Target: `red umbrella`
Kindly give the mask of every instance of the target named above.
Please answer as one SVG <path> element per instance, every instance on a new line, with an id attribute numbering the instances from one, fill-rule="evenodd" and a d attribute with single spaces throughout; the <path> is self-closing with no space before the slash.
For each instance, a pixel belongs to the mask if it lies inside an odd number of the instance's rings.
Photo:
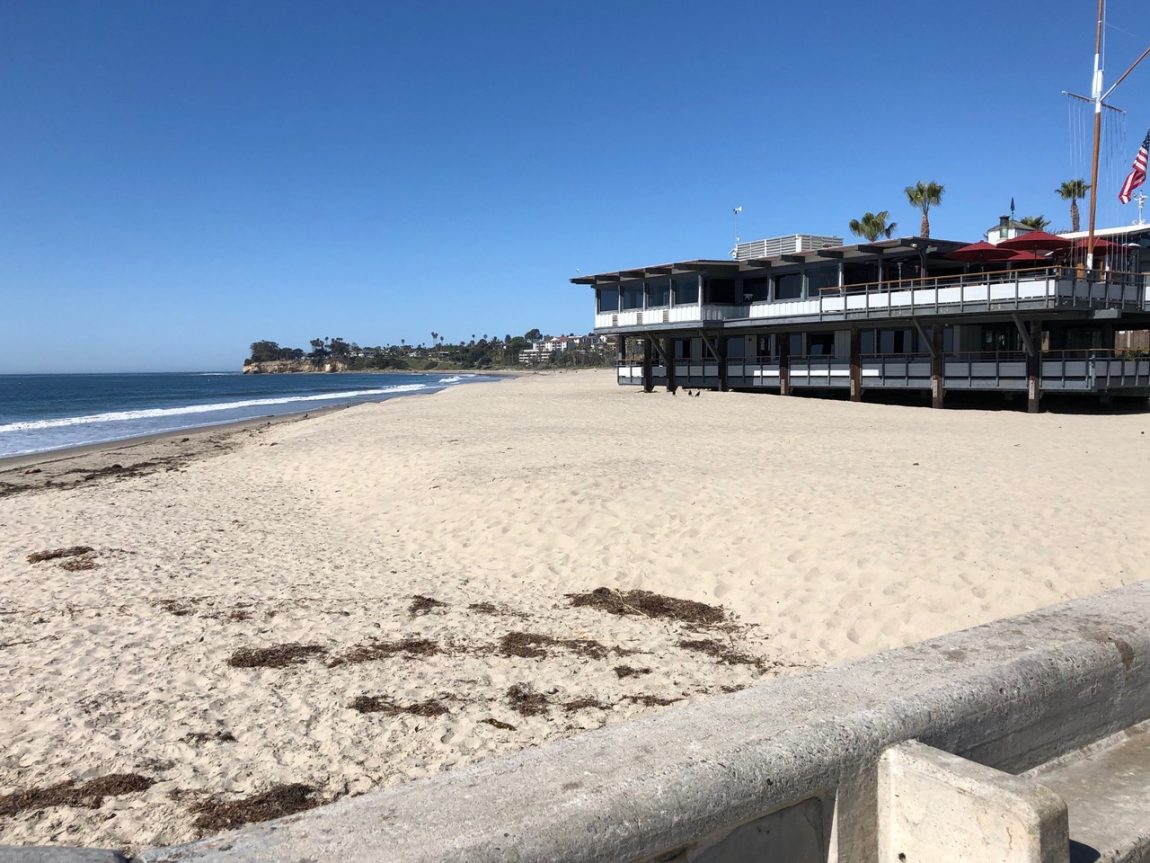
<path id="1" fill-rule="evenodd" d="M 1095 254 L 1104 256 L 1117 251 L 1122 248 L 1121 244 L 1116 243 L 1105 238 L 1095 237 L 1093 250 Z M 1083 237 L 1074 242 L 1074 251 L 1079 252 L 1086 253 L 1088 246 L 1088 238 Z"/>
<path id="2" fill-rule="evenodd" d="M 1072 245 L 1072 241 L 1066 238 L 1043 231 L 1031 231 L 1017 237 L 1001 241 L 998 246 L 1009 249 L 1057 251 L 1067 249 Z"/>
<path id="3" fill-rule="evenodd" d="M 970 263 L 978 263 L 1009 260 L 1013 254 L 1012 250 L 981 241 L 961 247 L 950 252 L 946 255 L 949 259 Z"/>
<path id="4" fill-rule="evenodd" d="M 1047 254 L 1029 250 L 1016 250 L 1011 253 L 1010 262 L 1044 262 L 1049 260 Z"/>

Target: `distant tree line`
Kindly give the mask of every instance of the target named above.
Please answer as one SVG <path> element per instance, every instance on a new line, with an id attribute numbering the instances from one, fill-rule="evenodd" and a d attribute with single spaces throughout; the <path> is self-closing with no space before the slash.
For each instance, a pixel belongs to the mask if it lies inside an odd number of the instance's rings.
<path id="1" fill-rule="evenodd" d="M 470 340 L 448 343 L 440 332 L 432 331 L 430 343 L 409 344 L 403 339 L 399 345 L 362 346 L 339 337 L 316 338 L 309 341 L 310 350 L 280 346 L 277 342 L 266 340 L 252 342 L 250 356 L 245 363 L 285 360 L 310 363 L 318 369 L 334 364 L 349 370 L 381 370 L 480 369 L 519 366 L 521 352 L 530 349 L 535 342 L 551 339 L 533 328 L 521 336 L 472 335 Z M 539 364 L 559 367 L 608 365 L 613 362 L 612 345 L 595 345 L 589 347 L 556 351 L 546 356 Z"/>

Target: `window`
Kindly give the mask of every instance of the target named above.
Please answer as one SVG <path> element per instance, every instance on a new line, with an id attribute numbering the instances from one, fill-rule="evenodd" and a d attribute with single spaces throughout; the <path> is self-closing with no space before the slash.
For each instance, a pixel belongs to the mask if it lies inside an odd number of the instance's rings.
<path id="1" fill-rule="evenodd" d="M 735 304 L 739 301 L 736 295 L 736 281 L 732 279 L 707 279 L 706 283 L 705 302 L 720 304 Z"/>
<path id="2" fill-rule="evenodd" d="M 837 287 L 839 283 L 838 265 L 811 268 L 807 270 L 808 296 L 818 298 L 823 288 Z"/>
<path id="3" fill-rule="evenodd" d="M 788 343 L 788 351 L 790 355 L 802 355 L 804 350 L 803 341 L 803 335 L 800 333 L 793 333 L 786 336 Z"/>
<path id="4" fill-rule="evenodd" d="M 761 277 L 763 278 L 746 279 L 743 283 L 743 289 L 744 301 L 757 302 L 766 301 L 770 299 L 770 282 L 769 277 Z"/>
<path id="5" fill-rule="evenodd" d="M 914 353 L 917 348 L 917 339 L 914 329 L 903 329 L 895 330 L 885 329 L 879 331 L 879 352 L 885 354 L 901 354 Z"/>
<path id="6" fill-rule="evenodd" d="M 775 298 L 779 300 L 792 299 L 800 299 L 802 295 L 803 278 L 802 273 L 790 273 L 775 277 L 776 290 L 775 294 Z"/>
<path id="7" fill-rule="evenodd" d="M 633 281 L 631 282 L 626 282 L 621 285 L 623 296 L 623 309 L 627 310 L 642 308 L 643 302 L 643 281 Z"/>
<path id="8" fill-rule="evenodd" d="M 598 308 L 600 312 L 614 312 L 618 311 L 619 305 L 619 289 L 616 287 L 602 287 L 598 289 L 599 301 Z"/>
<path id="9" fill-rule="evenodd" d="M 770 359 L 772 355 L 771 346 L 771 336 L 765 335 L 761 335 L 756 338 L 756 357 L 761 360 Z"/>
<path id="10" fill-rule="evenodd" d="M 686 305 L 698 303 L 698 277 L 693 275 L 674 279 L 675 289 L 675 305 Z"/>
<path id="11" fill-rule="evenodd" d="M 674 354 L 676 359 L 683 360 L 691 360 L 691 349 L 692 339 L 674 339 Z"/>
<path id="12" fill-rule="evenodd" d="M 807 351 L 808 355 L 823 356 L 833 355 L 835 351 L 835 337 L 833 332 L 827 333 L 812 333 L 808 334 L 808 347 Z"/>
<path id="13" fill-rule="evenodd" d="M 648 303 L 649 307 L 662 307 L 670 305 L 670 290 L 671 284 L 669 279 L 662 279 L 647 282 L 648 298 Z"/>
<path id="14" fill-rule="evenodd" d="M 727 355 L 728 359 L 737 360 L 741 360 L 745 358 L 746 353 L 747 339 L 741 336 L 727 338 Z"/>

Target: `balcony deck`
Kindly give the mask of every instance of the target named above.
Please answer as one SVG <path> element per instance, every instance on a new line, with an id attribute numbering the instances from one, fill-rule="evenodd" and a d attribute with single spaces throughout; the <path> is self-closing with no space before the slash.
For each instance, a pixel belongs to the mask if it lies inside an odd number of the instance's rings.
<path id="1" fill-rule="evenodd" d="M 1150 356 L 1126 357 L 1103 351 L 1057 351 L 1041 355 L 1040 385 L 1043 392 L 1150 395 Z M 1026 355 L 1020 352 L 996 352 L 992 353 L 954 353 L 943 356 L 943 385 L 947 390 L 1025 392 L 1028 383 Z M 863 390 L 931 390 L 931 356 L 921 354 L 899 355 L 862 355 L 860 363 L 860 379 Z M 850 362 L 846 358 L 830 356 L 791 356 L 788 361 L 790 386 L 797 389 L 850 389 Z M 782 368 L 778 360 L 729 360 L 726 365 L 726 386 L 731 389 L 779 389 Z M 717 388 L 720 384 L 719 362 L 711 360 L 675 362 L 675 384 L 686 387 Z M 617 382 L 622 385 L 643 385 L 643 366 L 637 362 L 622 362 L 617 367 Z M 652 365 L 652 385 L 667 385 L 667 367 L 663 364 Z"/>
<path id="2" fill-rule="evenodd" d="M 1150 298 L 1145 274 L 1108 273 L 1100 279 L 1086 279 L 1067 266 L 898 282 L 872 283 L 823 289 L 817 297 L 732 304 L 701 303 L 596 313 L 595 330 L 608 333 L 685 328 L 710 323 L 732 328 L 740 326 L 944 316 L 1029 310 L 1086 311 L 1108 309 L 1150 312 Z"/>

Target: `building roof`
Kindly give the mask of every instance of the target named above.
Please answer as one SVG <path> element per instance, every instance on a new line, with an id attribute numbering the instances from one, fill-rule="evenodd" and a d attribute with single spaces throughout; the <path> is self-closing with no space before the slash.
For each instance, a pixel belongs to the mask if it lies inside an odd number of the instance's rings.
<path id="1" fill-rule="evenodd" d="M 927 254 L 943 254 L 967 244 L 966 242 L 917 237 L 900 238 L 811 250 L 743 261 L 704 259 L 682 261 L 590 275 L 582 275 L 569 279 L 574 284 L 591 285 L 683 273 L 696 273 L 702 271 L 741 273 L 765 272 L 776 266 L 789 267 L 819 261 L 838 261 L 872 260 L 883 255 L 916 255 L 925 250 Z"/>

